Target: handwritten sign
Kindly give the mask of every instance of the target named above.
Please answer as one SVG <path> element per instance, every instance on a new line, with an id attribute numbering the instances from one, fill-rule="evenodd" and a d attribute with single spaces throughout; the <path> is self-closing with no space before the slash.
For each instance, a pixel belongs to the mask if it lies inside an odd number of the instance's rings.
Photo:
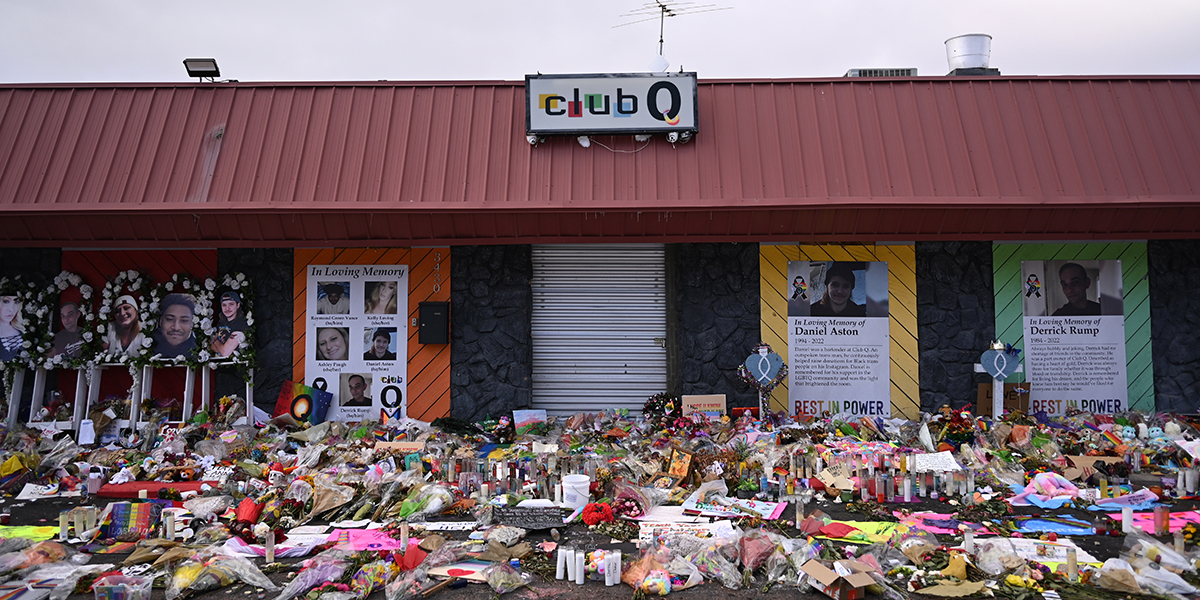
<path id="1" fill-rule="evenodd" d="M 563 513 L 561 509 L 554 507 L 497 507 L 492 507 L 494 520 L 499 523 L 522 528 L 529 530 L 546 529 L 563 526 Z"/>
<path id="2" fill-rule="evenodd" d="M 682 405 L 682 415 L 686 416 L 694 412 L 700 412 L 710 417 L 719 417 L 724 415 L 726 411 L 726 397 L 723 393 L 714 395 L 685 395 L 681 397 Z"/>

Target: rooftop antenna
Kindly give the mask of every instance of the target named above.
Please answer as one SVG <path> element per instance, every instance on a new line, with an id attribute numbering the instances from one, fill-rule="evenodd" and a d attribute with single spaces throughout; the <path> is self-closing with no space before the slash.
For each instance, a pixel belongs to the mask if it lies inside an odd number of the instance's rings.
<path id="1" fill-rule="evenodd" d="M 698 4 L 697 2 L 685 1 L 678 2 L 662 0 L 656 0 L 644 4 L 640 7 L 620 16 L 621 17 L 630 17 L 638 19 L 614 26 L 614 28 L 650 21 L 657 18 L 660 22 L 659 57 L 659 64 L 666 62 L 663 57 L 664 33 L 664 23 L 666 17 L 673 17 L 732 9 L 734 7 L 720 7 L 715 4 Z M 664 64 L 662 70 L 667 69 Z"/>

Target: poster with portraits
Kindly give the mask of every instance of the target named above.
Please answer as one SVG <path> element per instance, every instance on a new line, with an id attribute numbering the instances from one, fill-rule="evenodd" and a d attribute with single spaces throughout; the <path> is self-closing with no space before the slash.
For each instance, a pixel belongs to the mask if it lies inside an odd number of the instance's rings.
<path id="1" fill-rule="evenodd" d="M 306 385 L 330 392 L 334 397 L 325 419 L 335 421 L 355 421 L 404 417 L 407 401 L 408 265 L 309 265 L 307 273 Z"/>
<path id="2" fill-rule="evenodd" d="M 1062 415 L 1072 408 L 1098 413 L 1110 414 L 1127 408 L 1128 392 L 1125 338 L 1122 268 L 1120 260 L 1048 260 L 1044 261 L 1022 261 L 1022 286 L 1021 295 L 1025 349 L 1025 366 L 1030 388 L 1030 411 L 1035 412 L 1043 410 L 1053 416 Z"/>
<path id="3" fill-rule="evenodd" d="M 890 382 L 888 266 L 886 262 L 830 261 L 789 261 L 786 294 L 788 304 L 789 382 L 789 403 L 792 414 L 888 417 L 891 411 Z"/>

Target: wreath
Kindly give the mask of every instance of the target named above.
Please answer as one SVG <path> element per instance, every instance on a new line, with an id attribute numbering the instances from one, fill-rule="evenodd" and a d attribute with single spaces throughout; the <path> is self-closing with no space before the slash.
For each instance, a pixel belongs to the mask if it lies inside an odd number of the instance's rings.
<path id="1" fill-rule="evenodd" d="M 765 383 L 760 381 L 749 371 L 744 362 L 738 366 L 737 372 L 739 377 L 757 390 L 761 397 L 769 396 L 775 388 L 785 381 L 788 373 L 788 367 L 786 361 L 780 365 L 779 370 L 771 380 Z M 774 353 L 769 345 L 761 341 L 759 344 L 754 347 L 752 356 L 760 354 L 764 349 L 768 355 Z"/>
<path id="2" fill-rule="evenodd" d="M 201 326 L 209 340 L 220 340 L 231 332 L 218 326 L 220 320 L 221 296 L 230 291 L 236 293 L 240 299 L 241 309 L 247 325 L 244 333 L 244 339 L 229 356 L 212 356 L 211 361 L 223 361 L 227 360 L 236 364 L 244 380 L 249 381 L 250 371 L 256 364 L 254 316 L 252 310 L 252 288 L 250 279 L 243 273 L 227 273 L 219 282 L 211 278 L 205 280 L 204 287 L 210 295 L 213 309 L 212 316 L 201 321 Z"/>
<path id="3" fill-rule="evenodd" d="M 3 385 L 6 398 L 11 396 L 11 389 L 16 373 L 31 365 L 31 350 L 38 341 L 38 324 L 35 310 L 32 314 L 25 308 L 32 304 L 36 296 L 36 285 L 32 282 L 24 282 L 19 276 L 0 279 L 0 297 L 12 297 L 19 304 L 10 325 L 20 333 L 19 339 L 9 340 L 4 346 L 4 356 L 10 357 L 0 363 L 3 369 Z M 7 403 L 3 403 L 0 412 L 7 416 Z"/>
<path id="4" fill-rule="evenodd" d="M 183 366 L 198 367 L 210 361 L 211 355 L 208 349 L 209 339 L 200 323 L 213 320 L 212 296 L 201 282 L 186 274 L 173 274 L 171 279 L 152 288 L 149 293 L 147 307 L 142 311 L 143 331 L 146 335 L 147 345 L 154 353 L 145 360 L 155 366 Z M 183 295 L 192 301 L 192 319 L 191 334 L 194 338 L 194 346 L 186 352 L 175 356 L 163 356 L 153 345 L 163 312 L 164 301 L 171 295 Z"/>
<path id="5" fill-rule="evenodd" d="M 152 341 L 145 333 L 148 329 L 149 312 L 142 301 L 137 299 L 134 294 L 140 295 L 147 283 L 145 273 L 131 269 L 119 273 L 104 286 L 96 330 L 102 337 L 102 341 L 111 345 L 98 354 L 97 361 L 101 363 L 115 363 L 128 364 L 136 380 L 137 374 L 133 371 L 138 365 L 143 363 Z M 118 301 L 126 295 L 137 300 L 140 343 L 132 345 L 127 351 L 119 347 L 112 347 L 110 340 L 116 340 L 110 316 L 119 306 Z"/>
<path id="6" fill-rule="evenodd" d="M 87 366 L 102 349 L 102 337 L 96 330 L 96 319 L 93 300 L 94 292 L 93 288 L 85 283 L 80 275 L 63 270 L 49 286 L 37 294 L 36 309 L 39 313 L 43 311 L 50 317 L 42 331 L 41 340 L 36 344 L 38 351 L 31 357 L 34 363 L 48 370 L 59 368 L 82 368 Z M 80 336 L 78 351 L 70 354 L 64 352 L 53 356 L 49 356 L 53 343 L 53 319 L 61 308 L 62 293 L 73 287 L 78 289 L 80 298 L 76 304 L 80 313 L 78 325 Z"/>
<path id="7" fill-rule="evenodd" d="M 19 343 L 14 349 L 5 348 L 4 356 L 14 351 L 13 357 L 3 361 L 6 370 L 22 369 L 33 365 L 33 355 L 40 338 L 40 333 L 45 316 L 44 312 L 39 316 L 35 303 L 36 297 L 36 285 L 32 282 L 24 282 L 20 276 L 0 279 L 0 297 L 13 297 L 19 305 L 11 326 L 21 333 Z"/>

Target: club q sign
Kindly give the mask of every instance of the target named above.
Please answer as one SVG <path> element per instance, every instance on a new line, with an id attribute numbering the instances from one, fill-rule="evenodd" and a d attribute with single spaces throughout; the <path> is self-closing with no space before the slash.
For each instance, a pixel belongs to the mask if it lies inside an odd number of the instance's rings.
<path id="1" fill-rule="evenodd" d="M 697 132 L 697 79 L 694 73 L 554 75 L 526 75 L 526 129 L 528 134 L 567 134 L 574 135 Z"/>

